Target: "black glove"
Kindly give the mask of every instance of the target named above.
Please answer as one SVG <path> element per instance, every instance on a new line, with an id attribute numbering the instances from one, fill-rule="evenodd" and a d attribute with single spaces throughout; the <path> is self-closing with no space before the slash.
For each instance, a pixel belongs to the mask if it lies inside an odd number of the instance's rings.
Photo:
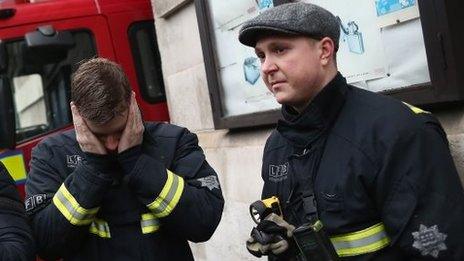
<path id="1" fill-rule="evenodd" d="M 259 223 L 257 227 L 252 230 L 250 237 L 246 242 L 247 250 L 252 254 L 259 257 L 270 254 L 279 255 L 285 252 L 289 248 L 289 244 L 288 239 L 292 237 L 295 227 L 289 224 L 281 217 L 273 213 L 272 213 Z"/>

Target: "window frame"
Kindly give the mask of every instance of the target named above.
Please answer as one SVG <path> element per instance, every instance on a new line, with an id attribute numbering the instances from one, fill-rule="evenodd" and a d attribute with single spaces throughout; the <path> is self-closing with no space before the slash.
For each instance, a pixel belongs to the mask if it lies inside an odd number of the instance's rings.
<path id="1" fill-rule="evenodd" d="M 457 58 L 464 57 L 464 50 L 459 47 L 464 45 L 464 37 L 459 30 L 459 24 L 463 23 L 462 14 L 457 10 L 463 10 L 461 1 L 457 0 L 443 1 L 429 1 L 417 0 L 419 8 L 430 78 L 430 82 L 393 90 L 379 92 L 399 99 L 414 105 L 430 109 L 452 106 L 457 103 L 462 104 L 464 100 L 464 63 Z M 250 127 L 262 125 L 274 125 L 281 116 L 280 109 L 262 111 L 236 116 L 224 116 L 222 89 L 217 62 L 216 48 L 214 44 L 214 33 L 211 15 L 208 4 L 210 0 L 195 0 L 195 6 L 203 53 L 208 87 L 211 99 L 211 104 L 215 129 L 229 129 Z M 275 5 L 286 1 L 274 0 Z"/>
<path id="2" fill-rule="evenodd" d="M 15 135 L 16 143 L 19 144 L 27 143 L 36 139 L 39 137 L 50 134 L 67 127 L 72 124 L 72 117 L 70 122 L 60 126 L 52 128 L 50 124 L 51 119 L 50 112 L 51 111 L 50 107 L 51 105 L 49 99 L 48 94 L 46 94 L 45 86 L 42 85 L 44 96 L 43 95 L 47 124 L 50 129 L 28 137 L 18 140 L 16 131 L 18 126 L 16 126 L 15 131 Z M 98 54 L 97 44 L 94 32 L 89 28 L 85 28 L 83 27 L 81 28 L 59 29 L 59 31 L 68 31 L 72 33 L 77 33 L 75 32 L 83 33 L 87 33 L 90 38 L 91 42 L 89 44 L 91 47 L 94 55 L 83 59 L 88 59 Z M 8 43 L 15 42 L 25 41 L 24 35 L 10 38 L 2 39 L 2 41 L 6 46 Z M 54 81 L 59 75 L 53 75 L 53 78 L 49 79 L 44 79 L 42 74 L 39 74 L 43 85 L 47 81 Z M 14 109 L 15 118 L 19 117 L 18 116 L 18 112 L 15 103 L 13 111 Z M 13 82 L 13 78 L 9 79 L 8 77 L 8 81 L 10 81 L 11 88 L 14 88 Z M 72 71 L 72 67 L 77 65 L 75 64 L 70 64 Z M 25 127 L 26 128 L 35 126 L 36 125 Z M 69 77 L 68 81 L 72 81 Z M 14 96 L 10 98 L 14 100 Z M 70 99 L 66 102 L 69 103 Z M 70 78 L 72 74 L 71 71 Z M 69 114 L 71 113 L 69 110 Z"/>
<path id="3" fill-rule="evenodd" d="M 137 80 L 142 98 L 149 103 L 154 104 L 166 101 L 166 95 L 163 76 L 161 64 L 161 58 L 156 37 L 156 30 L 154 26 L 154 20 L 148 21 L 139 21 L 131 24 L 128 28 L 128 35 L 130 46 L 135 68 Z M 135 35 L 136 35 L 137 31 L 143 29 L 153 29 L 154 34 L 150 36 L 153 37 L 153 51 L 155 56 L 153 57 L 154 61 L 157 66 L 157 72 L 161 86 L 162 96 L 155 97 L 151 97 L 148 92 L 143 70 L 142 67 L 141 57 L 141 53 L 137 43 Z"/>

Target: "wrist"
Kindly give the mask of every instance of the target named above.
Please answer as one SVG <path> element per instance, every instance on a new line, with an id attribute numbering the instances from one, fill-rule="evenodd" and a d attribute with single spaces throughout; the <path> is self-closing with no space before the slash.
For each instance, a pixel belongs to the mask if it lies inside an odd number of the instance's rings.
<path id="1" fill-rule="evenodd" d="M 118 154 L 117 159 L 123 169 L 124 173 L 127 174 L 131 173 L 134 168 L 136 164 L 138 159 L 142 153 L 142 147 L 141 145 L 137 145 L 135 146 L 125 150 Z"/>
<path id="2" fill-rule="evenodd" d="M 111 155 L 105 154 L 97 154 L 89 152 L 84 152 L 85 156 L 85 160 L 87 164 L 88 165 L 89 165 L 94 169 L 101 173 L 107 174 L 111 172 L 112 167 L 114 163 L 113 157 Z"/>

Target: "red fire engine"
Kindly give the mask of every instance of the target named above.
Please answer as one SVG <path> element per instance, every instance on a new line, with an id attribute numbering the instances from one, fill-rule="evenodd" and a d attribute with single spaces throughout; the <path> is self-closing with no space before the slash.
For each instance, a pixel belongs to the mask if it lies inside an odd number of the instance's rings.
<path id="1" fill-rule="evenodd" d="M 145 120 L 168 121 L 169 119 L 165 97 L 160 58 L 156 41 L 152 8 L 149 0 L 62 0 L 20 1 L 0 0 L 0 159 L 6 166 L 16 182 L 20 192 L 24 198 L 24 185 L 32 148 L 46 136 L 72 127 L 72 119 L 69 108 L 70 98 L 70 77 L 80 61 L 96 56 L 108 58 L 120 64 L 128 76 Z"/>

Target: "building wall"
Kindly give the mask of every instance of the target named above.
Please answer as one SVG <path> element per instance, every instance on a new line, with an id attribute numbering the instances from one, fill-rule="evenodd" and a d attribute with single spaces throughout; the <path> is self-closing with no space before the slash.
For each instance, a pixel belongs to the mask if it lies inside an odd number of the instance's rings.
<path id="1" fill-rule="evenodd" d="M 197 23 L 195 9 L 193 1 L 179 0 L 152 0 L 156 22 L 157 37 L 160 51 L 166 88 L 169 110 L 172 123 L 184 126 L 197 134 L 201 145 L 205 152 L 208 161 L 218 173 L 225 198 L 225 207 L 221 222 L 216 232 L 208 242 L 200 244 L 191 244 L 196 260 L 256 260 L 246 250 L 244 242 L 249 236 L 253 223 L 248 213 L 249 204 L 260 197 L 262 182 L 260 175 L 261 165 L 261 156 L 265 141 L 272 129 L 262 129 L 242 131 L 214 130 L 212 115 L 199 33 Z M 443 124 L 450 140 L 450 146 L 458 168 L 461 174 L 461 180 L 464 181 L 464 109 L 453 109 L 435 113 Z"/>

